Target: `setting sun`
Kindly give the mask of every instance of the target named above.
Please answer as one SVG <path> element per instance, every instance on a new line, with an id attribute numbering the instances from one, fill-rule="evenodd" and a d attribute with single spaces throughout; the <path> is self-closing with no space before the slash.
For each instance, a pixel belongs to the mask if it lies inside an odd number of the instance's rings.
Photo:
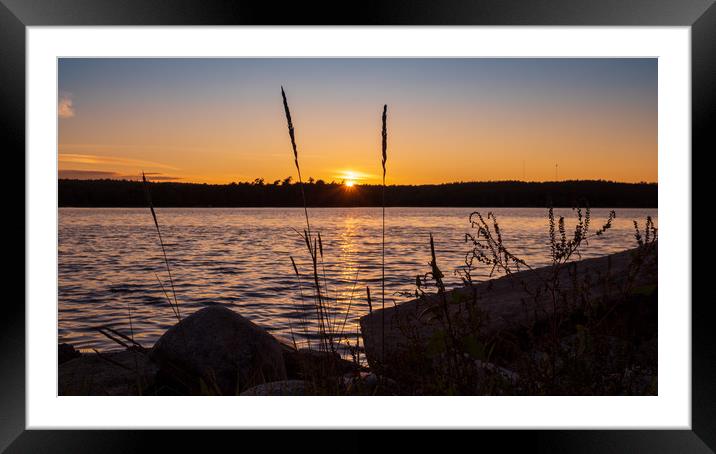
<path id="1" fill-rule="evenodd" d="M 339 177 L 343 181 L 343 185 L 347 188 L 352 188 L 361 180 L 365 179 L 368 175 L 363 173 L 351 170 L 345 170 L 340 173 Z"/>

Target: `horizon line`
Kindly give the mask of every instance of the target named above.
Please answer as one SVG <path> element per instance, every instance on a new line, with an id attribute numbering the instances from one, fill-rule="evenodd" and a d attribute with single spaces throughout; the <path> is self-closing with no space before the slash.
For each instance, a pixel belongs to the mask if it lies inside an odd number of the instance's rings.
<path id="1" fill-rule="evenodd" d="M 657 185 L 659 181 L 621 181 L 605 179 L 574 179 L 552 180 L 532 180 L 506 179 L 504 180 L 473 180 L 465 181 L 461 180 L 437 183 L 408 183 L 386 184 L 386 187 L 397 186 L 434 186 L 458 184 L 512 183 L 529 184 L 560 183 L 577 183 L 595 182 L 617 184 L 650 185 Z M 193 185 L 224 186 L 239 185 L 272 186 L 297 185 L 301 184 L 308 185 L 344 185 L 345 180 L 339 181 L 333 180 L 329 182 L 321 179 L 318 179 L 312 182 L 306 181 L 300 183 L 292 179 L 289 183 L 285 183 L 285 179 L 278 179 L 271 182 L 264 181 L 260 184 L 257 183 L 258 178 L 252 181 L 234 181 L 226 183 L 213 183 L 197 181 L 178 181 L 181 179 L 174 179 L 170 180 L 162 179 L 153 181 L 151 178 L 147 178 L 147 182 L 155 184 L 180 184 Z M 58 182 L 63 181 L 84 181 L 88 182 L 107 181 L 141 183 L 141 179 L 125 178 L 58 178 Z M 354 188 L 362 187 L 383 186 L 379 183 L 360 183 L 356 182 Z"/>

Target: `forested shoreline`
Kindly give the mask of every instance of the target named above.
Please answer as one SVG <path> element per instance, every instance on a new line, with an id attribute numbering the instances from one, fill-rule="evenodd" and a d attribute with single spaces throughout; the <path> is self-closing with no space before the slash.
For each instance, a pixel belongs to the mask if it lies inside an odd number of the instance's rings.
<path id="1" fill-rule="evenodd" d="M 422 206 L 487 207 L 569 207 L 588 204 L 593 207 L 624 208 L 632 207 L 656 208 L 658 200 L 658 185 L 654 183 L 623 183 L 599 180 L 573 180 L 575 181 L 543 182 L 499 181 L 491 182 L 461 182 L 432 185 L 391 185 L 386 187 L 385 201 L 387 206 L 418 207 Z M 302 206 L 301 185 L 288 179 L 266 184 L 261 178 L 254 181 L 220 185 L 212 184 L 165 182 L 150 183 L 153 204 L 160 207 L 295 207 Z M 81 180 L 59 179 L 58 184 L 58 202 L 60 207 L 141 207 L 147 204 L 145 190 L 141 182 L 126 180 Z M 304 184 L 307 203 L 312 207 L 359 207 L 382 206 L 382 187 L 378 185 L 357 185 L 349 187 L 337 182 L 327 183 L 319 180 Z"/>

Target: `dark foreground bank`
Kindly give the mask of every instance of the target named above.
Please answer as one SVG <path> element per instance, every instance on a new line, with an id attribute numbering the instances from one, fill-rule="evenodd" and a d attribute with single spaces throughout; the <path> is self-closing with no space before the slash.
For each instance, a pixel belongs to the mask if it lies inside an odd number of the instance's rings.
<path id="1" fill-rule="evenodd" d="M 496 182 L 462 182 L 434 185 L 391 185 L 386 187 L 385 202 L 387 206 L 418 207 L 434 206 L 451 207 L 568 207 L 579 206 L 587 199 L 592 207 L 625 208 L 657 208 L 657 183 L 622 183 L 598 180 L 539 182 L 500 181 Z M 151 183 L 151 191 L 154 205 L 160 207 L 294 207 L 303 206 L 300 185 L 287 179 L 270 183 L 260 180 L 250 183 L 236 183 L 220 185 L 167 182 Z M 146 194 L 141 182 L 121 180 L 58 180 L 59 207 L 147 207 Z M 313 207 L 382 207 L 382 185 L 359 185 L 349 188 L 339 182 L 327 183 L 320 181 L 305 184 L 306 202 Z"/>
<path id="2" fill-rule="evenodd" d="M 550 395 L 606 394 L 646 395 L 657 393 L 657 253 L 655 245 L 630 250 L 600 258 L 570 262 L 567 266 L 522 271 L 508 276 L 447 291 L 419 294 L 416 299 L 388 309 L 373 311 L 360 320 L 366 361 L 343 359 L 335 353 L 294 348 L 288 341 L 278 339 L 236 312 L 222 306 L 209 306 L 181 320 L 149 348 L 134 343 L 122 333 L 109 331 L 125 349 L 113 352 L 81 354 L 64 343 L 59 348 L 59 394 L 64 395 L 237 395 L 443 395 L 447 394 Z"/>

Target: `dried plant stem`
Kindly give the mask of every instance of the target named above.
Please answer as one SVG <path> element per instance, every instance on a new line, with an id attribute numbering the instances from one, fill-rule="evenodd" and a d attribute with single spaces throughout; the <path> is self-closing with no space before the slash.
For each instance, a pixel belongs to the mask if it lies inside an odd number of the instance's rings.
<path id="1" fill-rule="evenodd" d="M 178 313 L 171 300 L 171 299 L 167 293 L 165 288 L 163 284 L 156 273 L 154 273 L 157 281 L 164 295 L 174 314 L 178 321 L 180 321 L 180 318 Z"/>
<path id="2" fill-rule="evenodd" d="M 314 280 L 316 291 L 316 297 L 317 309 L 319 316 L 319 323 L 322 335 L 324 339 L 324 347 L 329 348 L 334 352 L 334 348 L 330 332 L 328 330 L 331 328 L 326 324 L 329 321 L 325 306 L 321 292 L 321 288 L 318 270 L 318 261 L 316 253 L 317 245 L 314 239 L 313 251 L 312 255 L 313 273 Z"/>
<path id="3" fill-rule="evenodd" d="M 372 303 L 370 290 L 369 286 L 366 286 L 367 300 L 369 310 L 369 314 L 372 314 Z"/>
<path id="4" fill-rule="evenodd" d="M 307 208 L 307 204 L 298 155 L 297 147 L 295 137 L 295 132 L 287 99 L 284 89 L 281 86 L 281 92 L 286 119 L 294 157 L 294 163 L 297 170 L 303 204 L 306 223 L 305 242 L 312 261 L 313 268 L 314 282 L 316 289 L 316 298 L 317 314 L 320 330 L 326 347 L 330 346 L 331 351 L 334 351 L 332 340 L 327 330 L 327 315 L 324 301 L 321 292 L 320 280 L 318 270 L 318 245 L 311 235 L 310 223 Z"/>
<path id="5" fill-rule="evenodd" d="M 137 390 L 141 395 L 142 388 L 141 377 L 139 373 L 139 364 L 138 360 L 137 355 L 133 355 L 135 370 L 135 375 L 137 383 Z M 138 344 L 134 341 L 133 326 L 130 302 L 128 300 L 127 307 L 129 324 L 130 332 L 130 337 L 132 344 Z"/>
<path id="6" fill-rule="evenodd" d="M 353 297 L 357 283 L 359 271 L 359 267 L 356 267 L 356 271 L 351 291 L 348 303 L 348 306 L 345 312 L 344 317 L 338 337 L 339 341 L 343 338 L 344 331 L 347 321 L 348 316 L 351 308 Z M 348 340 L 347 335 L 346 336 L 346 340 Z"/>
<path id="7" fill-rule="evenodd" d="M 149 185 L 144 172 L 142 172 L 142 179 L 148 204 L 150 209 L 156 230 L 157 231 L 160 244 L 163 255 L 165 265 L 170 283 L 170 286 L 174 300 L 174 304 L 177 318 L 181 319 L 178 302 L 171 272 L 166 252 L 156 214 L 153 205 L 149 188 Z"/>
<path id="8" fill-rule="evenodd" d="M 301 278 L 294 260 L 291 255 L 290 259 L 296 276 L 298 281 L 300 294 L 301 308 L 301 312 L 302 322 L 304 330 L 304 335 L 306 339 L 309 350 L 311 347 L 310 342 L 310 338 L 308 332 L 307 325 L 307 321 L 304 315 L 304 295 L 303 291 Z"/>
<path id="9" fill-rule="evenodd" d="M 387 105 L 384 105 L 382 116 L 382 143 L 381 141 L 382 149 L 382 196 L 382 254 L 381 258 L 382 286 L 381 298 L 382 320 L 382 354 L 384 357 L 385 349 L 385 266 L 385 186 L 387 154 Z"/>
<path id="10" fill-rule="evenodd" d="M 128 320 L 129 320 L 130 334 L 132 342 L 134 342 L 133 327 L 132 316 L 131 311 L 131 307 L 129 302 L 127 302 Z"/>
<path id="11" fill-rule="evenodd" d="M 323 286 L 324 290 L 323 294 L 324 310 L 328 318 L 328 328 L 331 333 L 335 327 L 335 316 L 336 318 L 335 310 L 331 308 L 330 302 L 328 282 L 327 281 L 327 275 L 324 260 L 322 238 L 320 232 L 317 232 L 318 250 L 320 257 L 320 262 L 323 275 Z"/>
<path id="12" fill-rule="evenodd" d="M 310 241 L 311 234 L 309 218 L 307 210 L 307 206 L 304 187 L 298 157 L 297 147 L 295 137 L 295 133 L 293 125 L 289 107 L 284 89 L 281 86 L 281 91 L 286 118 L 294 157 L 295 166 L 297 170 L 303 203 L 308 237 Z"/>

